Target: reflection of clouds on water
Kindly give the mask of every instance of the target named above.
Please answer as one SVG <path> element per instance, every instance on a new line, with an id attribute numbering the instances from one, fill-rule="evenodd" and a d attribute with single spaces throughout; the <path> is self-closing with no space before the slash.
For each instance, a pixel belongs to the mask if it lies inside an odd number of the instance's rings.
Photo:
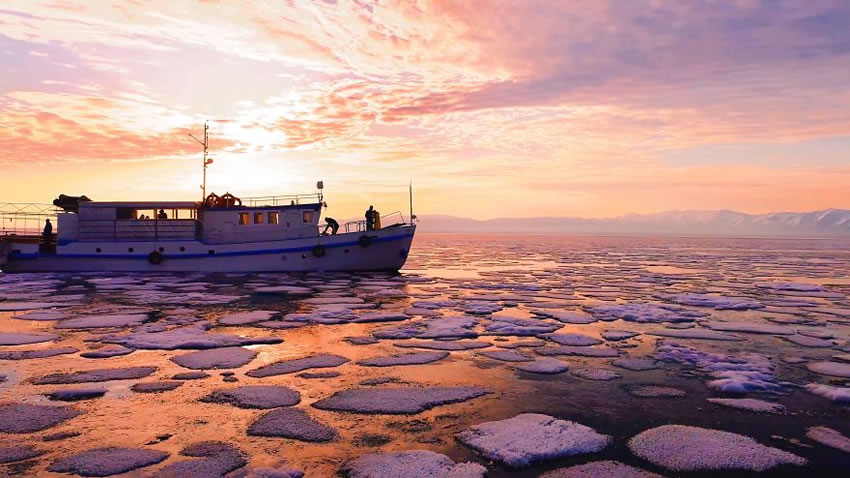
<path id="1" fill-rule="evenodd" d="M 196 459 L 214 470 L 226 469 L 218 459 L 245 456 L 246 469 L 288 467 L 319 476 L 332 476 L 351 459 L 379 451 L 430 450 L 440 455 L 411 455 L 412 462 L 434 463 L 448 470 L 470 460 L 488 468 L 488 476 L 537 476 L 550 463 L 521 471 L 500 468 L 453 437 L 475 425 L 508 419 L 522 413 L 539 413 L 582 424 L 613 437 L 615 445 L 594 454 L 601 460 L 626 460 L 638 464 L 625 445 L 631 436 L 670 423 L 731 431 L 811 460 L 809 466 L 826 474 L 837 474 L 830 450 L 796 447 L 789 441 L 767 443 L 772 435 L 798 438 L 807 427 L 824 426 L 848 434 L 840 403 L 846 402 L 850 329 L 850 259 L 847 244 L 831 241 L 677 238 L 431 235 L 418 236 L 407 269 L 400 274 L 80 274 L 0 275 L 0 386 L 4 403 L 57 406 L 48 396 L 71 388 L 102 388 L 106 393 L 69 404 L 78 415 L 48 425 L 43 431 L 15 435 L 21 446 L 34 445 L 45 452 L 27 471 L 41 474 L 54 462 L 98 445 L 170 452 L 164 462 L 144 464 L 143 471 L 152 473 L 180 462 L 179 454 L 207 436 L 239 448 L 211 447 L 216 454 Z M 261 401 L 301 411 L 279 414 L 295 419 L 280 436 L 294 437 L 280 453 L 281 438 L 247 434 L 263 413 L 222 400 L 207 399 L 214 393 L 261 385 L 266 395 L 282 389 L 300 395 L 300 402 L 263 396 Z M 311 436 L 318 423 L 333 430 L 329 444 L 297 439 Z M 65 439 L 43 443 L 43 436 L 58 434 Z M 338 395 L 346 390 L 392 390 L 388 392 L 361 392 Z M 393 415 L 385 410 L 402 410 L 410 415 Z M 186 376 L 188 369 L 207 371 Z"/>

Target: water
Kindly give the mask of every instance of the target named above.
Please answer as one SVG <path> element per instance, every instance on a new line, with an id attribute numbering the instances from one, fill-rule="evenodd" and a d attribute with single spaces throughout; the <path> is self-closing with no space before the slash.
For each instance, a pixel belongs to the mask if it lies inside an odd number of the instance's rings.
<path id="1" fill-rule="evenodd" d="M 188 381 L 175 390 L 157 394 L 134 393 L 130 388 L 134 383 L 161 380 L 186 370 L 168 359 L 186 350 L 140 350 L 107 359 L 84 359 L 77 353 L 38 359 L 1 361 L 0 402 L 57 405 L 42 394 L 76 385 L 33 385 L 30 380 L 50 373 L 134 366 L 155 366 L 158 370 L 147 378 L 99 383 L 109 390 L 103 398 L 71 403 L 82 415 L 54 427 L 27 435 L 2 435 L 4 442 L 29 443 L 46 452 L 41 458 L 0 466 L 0 474 L 42 474 L 55 459 L 101 446 L 143 447 L 172 453 L 166 462 L 135 471 L 140 477 L 180 459 L 179 450 L 202 439 L 221 440 L 238 446 L 248 457 L 248 467 L 273 466 L 283 461 L 311 476 L 334 476 L 345 461 L 370 452 L 426 449 L 445 454 L 457 461 L 474 460 L 488 467 L 488 476 L 538 476 L 542 471 L 600 459 L 614 459 L 655 472 L 672 474 L 632 455 L 627 446 L 629 438 L 649 428 L 667 424 L 685 424 L 739 433 L 809 459 L 807 468 L 787 466 L 771 470 L 771 476 L 810 473 L 838 476 L 850 465 L 850 455 L 804 438 L 808 426 L 827 426 L 850 436 L 849 407 L 815 395 L 802 388 L 811 382 L 848 387 L 848 379 L 809 372 L 805 365 L 850 352 L 850 242 L 837 240 L 436 235 L 419 235 L 407 265 L 400 275 L 195 275 L 0 275 L 0 294 L 7 304 L 20 301 L 59 302 L 70 317 L 138 312 L 149 314 L 146 324 L 104 329 L 53 329 L 57 322 L 13 319 L 14 312 L 0 312 L 0 332 L 56 332 L 61 336 L 53 342 L 0 347 L 0 352 L 72 346 L 84 351 L 139 330 L 157 331 L 219 318 L 235 311 L 266 310 L 275 313 L 270 323 L 214 327 L 210 332 L 284 339 L 282 344 L 248 346 L 259 353 L 250 363 L 232 370 L 239 382 L 226 384 L 217 369 L 207 379 Z M 588 380 L 566 373 L 551 376 L 520 372 L 516 364 L 482 357 L 479 350 L 452 351 L 448 358 L 429 364 L 381 368 L 356 365 L 357 360 L 421 350 L 395 346 L 405 340 L 382 340 L 370 345 L 354 345 L 343 339 L 441 318 L 422 318 L 410 305 L 422 301 L 443 317 L 460 316 L 472 305 L 499 308 L 490 314 L 479 314 L 471 330 L 494 351 L 536 337 L 493 336 L 485 328 L 502 318 L 535 318 L 564 332 L 599 338 L 606 329 L 633 331 L 641 335 L 623 341 L 602 341 L 626 357 L 648 357 L 658 353 L 660 344 L 678 343 L 700 352 L 739 358 L 758 353 L 770 360 L 769 389 L 740 394 L 709 387 L 711 370 L 675 361 L 661 362 L 657 370 L 631 371 L 611 365 L 612 358 L 557 356 L 575 369 L 590 368 L 616 371 L 622 378 L 609 381 Z M 603 452 L 549 461 L 520 471 L 486 460 L 453 438 L 456 433 L 481 422 L 508 418 L 523 412 L 542 413 L 582 423 L 614 438 Z M 301 393 L 299 408 L 338 431 L 339 438 L 329 443 L 308 443 L 295 440 L 247 436 L 246 429 L 266 412 L 198 401 L 213 390 L 253 384 L 285 385 Z M 398 381 L 378 387 L 472 385 L 491 388 L 494 394 L 409 415 L 369 415 L 320 410 L 309 405 L 341 390 L 361 387 L 359 381 L 390 376 Z M 587 313 L 595 307 L 644 302 L 677 307 L 702 314 L 681 324 L 636 322 L 618 319 L 581 324 L 563 323 L 540 315 L 548 311 Z M 705 330 L 724 321 L 778 325 L 822 337 L 827 347 L 801 346 L 773 333 L 757 334 L 728 331 L 737 341 L 665 338 L 649 334 L 672 330 Z M 256 379 L 244 374 L 265 364 L 318 353 L 338 354 L 352 360 L 342 366 L 308 371 L 338 371 L 340 376 L 312 379 L 290 374 Z M 785 405 L 786 412 L 774 416 L 707 403 L 709 397 L 757 398 Z M 761 307 L 736 310 L 678 304 L 691 292 Z M 636 398 L 626 391 L 634 383 L 676 387 L 688 395 L 678 398 Z M 412 318 L 393 322 L 356 323 L 351 320 L 364 314 L 406 311 Z M 307 302 L 317 298 L 362 298 L 365 305 L 315 305 Z M 282 285 L 306 288 L 308 294 L 257 293 L 257 289 Z M 44 443 L 43 436 L 63 431 L 79 431 L 80 436 Z M 546 339 L 546 346 L 514 349 L 531 357 L 558 345 Z M 777 283 L 794 283 L 790 291 L 767 287 Z M 292 320 L 319 320 L 319 310 L 329 310 L 319 324 Z"/>

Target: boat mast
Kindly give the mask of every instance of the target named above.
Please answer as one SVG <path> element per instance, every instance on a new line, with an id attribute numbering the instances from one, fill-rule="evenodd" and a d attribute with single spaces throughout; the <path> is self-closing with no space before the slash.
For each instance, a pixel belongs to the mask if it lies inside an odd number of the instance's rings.
<path id="1" fill-rule="evenodd" d="M 189 136 L 196 140 L 200 144 L 204 147 L 203 152 L 203 178 L 201 187 L 202 191 L 202 204 L 206 199 L 206 195 L 205 191 L 206 187 L 206 170 L 209 164 L 213 164 L 213 159 L 208 157 L 208 123 L 209 122 L 205 121 L 204 126 L 204 139 L 205 140 L 201 141 L 189 132 Z"/>

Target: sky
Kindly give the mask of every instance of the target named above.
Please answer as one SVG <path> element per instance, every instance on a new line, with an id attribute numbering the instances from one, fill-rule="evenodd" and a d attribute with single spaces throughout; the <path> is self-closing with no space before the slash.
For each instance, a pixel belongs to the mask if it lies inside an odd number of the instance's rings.
<path id="1" fill-rule="evenodd" d="M 476 218 L 550 216 L 604 217 L 671 210 L 728 209 L 751 213 L 850 207 L 850 2 L 843 0 L 439 0 L 123 1 L 0 0 L 0 202 L 49 202 L 60 193 L 85 194 L 96 200 L 200 200 L 202 149 L 187 134 L 202 135 L 204 121 L 209 120 L 211 164 L 206 191 L 247 196 L 314 192 L 316 180 L 324 180 L 329 216 L 355 217 L 371 203 L 383 213 L 408 210 L 408 182 L 413 183 L 416 214 L 445 214 Z"/>

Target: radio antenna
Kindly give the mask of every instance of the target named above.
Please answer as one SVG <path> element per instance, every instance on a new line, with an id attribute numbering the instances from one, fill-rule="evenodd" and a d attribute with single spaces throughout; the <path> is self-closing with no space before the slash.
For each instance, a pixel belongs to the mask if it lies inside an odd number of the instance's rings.
<path id="1" fill-rule="evenodd" d="M 203 146 L 203 176 L 201 188 L 202 190 L 202 199 L 201 203 L 203 204 L 206 199 L 206 170 L 208 166 L 213 163 L 213 159 L 208 157 L 208 148 L 209 144 L 208 139 L 208 121 L 205 121 L 204 126 L 204 140 L 202 141 L 195 137 L 193 134 L 189 133 L 189 136 Z"/>

